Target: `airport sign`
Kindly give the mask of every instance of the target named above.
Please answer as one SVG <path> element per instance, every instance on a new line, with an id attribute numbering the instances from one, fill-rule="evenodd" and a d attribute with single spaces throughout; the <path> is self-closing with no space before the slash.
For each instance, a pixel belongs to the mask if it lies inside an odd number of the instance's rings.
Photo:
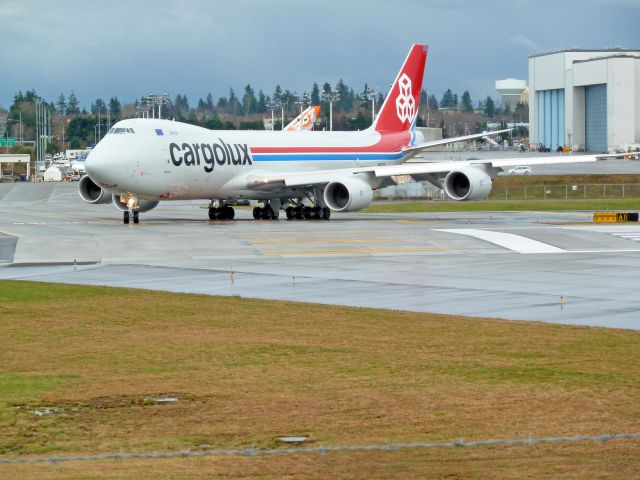
<path id="1" fill-rule="evenodd" d="M 5 146 L 9 146 L 11 147 L 15 145 L 15 138 L 11 137 L 7 138 L 0 138 L 0 147 Z"/>

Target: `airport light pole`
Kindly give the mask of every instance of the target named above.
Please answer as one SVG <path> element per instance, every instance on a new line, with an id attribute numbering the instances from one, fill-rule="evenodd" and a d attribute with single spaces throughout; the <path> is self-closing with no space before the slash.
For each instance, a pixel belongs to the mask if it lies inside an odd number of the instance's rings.
<path id="1" fill-rule="evenodd" d="M 268 104 L 267 104 L 266 108 L 271 111 L 271 131 L 274 131 L 274 111 L 277 107 L 278 109 L 278 104 L 274 103 L 270 103 Z"/>
<path id="2" fill-rule="evenodd" d="M 297 97 L 298 99 L 293 103 L 296 103 L 300 108 L 300 114 L 302 114 L 304 106 L 309 103 L 309 97 L 307 93 L 303 91 L 303 95 L 301 97 Z"/>
<path id="3" fill-rule="evenodd" d="M 372 112 L 372 124 L 375 120 L 375 97 L 378 93 L 375 89 L 368 87 L 367 91 L 366 92 L 371 98 Z"/>
<path id="4" fill-rule="evenodd" d="M 323 92 L 321 96 L 321 99 L 326 102 L 329 102 L 330 108 L 330 131 L 334 130 L 333 129 L 332 116 L 332 105 L 334 101 L 339 101 L 340 97 L 340 95 L 338 91 L 334 91 L 332 92 Z"/>

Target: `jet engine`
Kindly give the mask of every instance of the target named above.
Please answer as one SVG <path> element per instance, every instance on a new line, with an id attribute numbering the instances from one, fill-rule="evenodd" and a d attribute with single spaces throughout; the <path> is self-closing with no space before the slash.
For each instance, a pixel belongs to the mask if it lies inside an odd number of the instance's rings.
<path id="1" fill-rule="evenodd" d="M 451 171 L 445 178 L 443 186 L 447 195 L 454 200 L 460 201 L 481 199 L 487 196 L 491 190 L 492 186 L 492 179 L 486 172 L 478 168 L 472 167 L 468 167 L 457 170 Z"/>
<path id="2" fill-rule="evenodd" d="M 85 202 L 93 204 L 99 204 L 110 203 L 112 200 L 112 194 L 104 190 L 99 186 L 94 183 L 88 175 L 84 175 L 80 180 L 78 186 L 80 196 Z"/>
<path id="3" fill-rule="evenodd" d="M 360 210 L 366 207 L 372 202 L 373 196 L 373 192 L 371 186 L 366 182 L 358 178 L 354 177 L 331 182 L 324 188 L 324 201 L 327 206 L 335 211 L 355 211 Z"/>
<path id="4" fill-rule="evenodd" d="M 145 212 L 150 210 L 154 208 L 158 205 L 159 201 L 149 200 L 139 200 L 132 196 L 129 200 L 125 197 L 121 195 L 114 194 L 113 197 L 114 204 L 117 209 L 124 212 L 129 210 L 129 201 L 133 201 L 133 206 L 138 205 L 135 209 L 141 212 Z"/>

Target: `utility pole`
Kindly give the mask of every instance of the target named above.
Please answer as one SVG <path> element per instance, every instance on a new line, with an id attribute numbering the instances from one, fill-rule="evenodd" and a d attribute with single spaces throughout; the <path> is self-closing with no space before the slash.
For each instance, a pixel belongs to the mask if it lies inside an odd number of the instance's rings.
<path id="1" fill-rule="evenodd" d="M 323 92 L 321 96 L 322 100 L 326 102 L 328 101 L 330 105 L 330 131 L 334 130 L 333 129 L 332 116 L 332 105 L 334 101 L 339 101 L 340 97 L 340 95 L 338 91 L 334 91 L 332 92 Z"/>
<path id="2" fill-rule="evenodd" d="M 274 102 L 267 104 L 267 109 L 271 111 L 271 130 L 274 131 L 274 110 L 280 106 L 276 103 L 272 103 Z"/>

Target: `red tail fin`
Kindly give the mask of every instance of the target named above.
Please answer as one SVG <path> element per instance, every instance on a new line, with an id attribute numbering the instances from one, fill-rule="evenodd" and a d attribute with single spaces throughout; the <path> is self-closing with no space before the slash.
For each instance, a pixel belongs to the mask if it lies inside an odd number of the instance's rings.
<path id="1" fill-rule="evenodd" d="M 411 49 L 391 88 L 372 127 L 377 131 L 392 132 L 405 131 L 411 128 L 416 118 L 419 109 L 421 92 L 427 53 L 427 46 L 423 44 L 414 44 Z"/>

